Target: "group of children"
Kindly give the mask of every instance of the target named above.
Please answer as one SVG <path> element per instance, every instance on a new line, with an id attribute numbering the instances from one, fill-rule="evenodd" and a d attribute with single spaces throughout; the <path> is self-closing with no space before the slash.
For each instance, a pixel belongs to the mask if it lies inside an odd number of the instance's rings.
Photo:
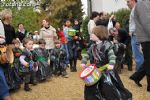
<path id="1" fill-rule="evenodd" d="M 30 36 L 26 37 L 21 41 L 17 39 L 17 38 L 13 40 L 11 45 L 12 45 L 14 57 L 14 62 L 11 64 L 5 64 L 3 65 L 8 67 L 4 67 L 6 80 L 9 87 L 9 90 L 15 90 L 20 88 L 22 83 L 24 83 L 24 90 L 26 91 L 30 91 L 31 89 L 29 84 L 37 85 L 37 82 L 42 82 L 52 77 L 53 75 L 60 76 L 60 75 L 65 78 L 68 78 L 68 74 L 67 74 L 66 70 L 70 65 L 70 71 L 72 72 L 76 72 L 77 70 L 76 65 L 77 67 L 77 60 L 79 51 L 81 54 L 81 46 L 80 42 L 81 40 L 80 31 L 80 27 L 78 21 L 76 21 L 76 23 L 74 27 L 71 26 L 71 22 L 68 18 L 68 20 L 66 20 L 65 25 L 62 31 L 62 39 L 59 35 L 59 33 L 57 34 L 59 38 L 59 39 L 54 40 L 55 47 L 51 49 L 46 49 L 46 41 L 43 39 L 38 37 L 37 33 L 32 37 Z M 63 40 L 64 42 L 61 41 Z"/>
<path id="2" fill-rule="evenodd" d="M 39 47 L 37 48 L 33 48 L 33 41 L 31 38 L 27 37 L 28 38 L 24 38 L 22 42 L 24 47 L 24 50 L 20 49 L 20 41 L 19 41 L 15 39 L 13 41 L 14 48 L 13 46 L 14 59 L 14 63 L 11 66 L 11 68 L 9 72 L 10 79 L 8 79 L 10 83 L 11 84 L 7 84 L 13 89 L 19 89 L 21 84 L 24 83 L 24 89 L 25 91 L 29 91 L 32 89 L 29 87 L 29 83 L 30 84 L 36 85 L 38 81 L 41 82 L 45 81 L 46 80 L 52 76 L 52 74 L 57 75 L 61 75 L 66 78 L 67 78 L 66 65 L 64 62 L 66 58 L 66 52 L 62 49 L 61 48 L 61 44 L 59 40 L 56 40 L 55 43 L 55 48 L 50 51 L 50 52 L 44 48 L 46 43 L 44 39 L 39 39 L 38 43 Z M 48 62 L 48 59 L 50 59 L 50 61 L 53 61 L 53 70 L 51 70 L 50 65 Z M 10 86 L 13 85 L 14 87 Z"/>

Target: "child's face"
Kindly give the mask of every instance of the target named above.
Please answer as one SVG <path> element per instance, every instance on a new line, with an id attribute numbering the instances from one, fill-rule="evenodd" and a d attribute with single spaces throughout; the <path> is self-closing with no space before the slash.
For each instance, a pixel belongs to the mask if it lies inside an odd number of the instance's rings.
<path id="1" fill-rule="evenodd" d="M 25 47 L 29 50 L 33 50 L 33 41 L 27 41 L 29 42 L 25 44 Z"/>
<path id="2" fill-rule="evenodd" d="M 55 48 L 60 48 L 61 46 L 62 45 L 58 43 L 54 45 L 57 47 Z"/>
<path id="3" fill-rule="evenodd" d="M 34 35 L 38 35 L 38 32 L 35 32 Z"/>
<path id="4" fill-rule="evenodd" d="M 76 25 L 80 24 L 79 23 L 77 20 L 73 23 Z"/>
<path id="5" fill-rule="evenodd" d="M 40 44 L 39 47 L 41 48 L 45 48 L 45 44 Z"/>
<path id="6" fill-rule="evenodd" d="M 20 47 L 20 43 L 16 43 L 14 44 L 16 48 L 19 48 Z"/>
<path id="7" fill-rule="evenodd" d="M 68 19 L 68 21 L 66 21 L 65 25 L 66 23 L 66 26 L 70 27 L 71 25 L 71 23 Z"/>
<path id="8" fill-rule="evenodd" d="M 91 40 L 95 41 L 95 42 L 99 40 L 99 39 L 96 35 L 92 33 L 90 37 L 91 39 Z"/>

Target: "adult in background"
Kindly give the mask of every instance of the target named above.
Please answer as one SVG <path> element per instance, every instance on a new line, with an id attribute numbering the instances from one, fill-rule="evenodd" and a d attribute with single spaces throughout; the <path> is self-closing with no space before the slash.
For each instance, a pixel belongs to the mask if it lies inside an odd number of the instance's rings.
<path id="1" fill-rule="evenodd" d="M 88 29 L 89 37 L 92 33 L 93 28 L 97 25 L 96 24 L 97 20 L 99 20 L 99 13 L 94 11 L 94 13 L 93 11 L 90 17 L 90 19 L 88 23 Z M 89 46 L 91 45 L 93 41 L 90 39 Z"/>
<path id="2" fill-rule="evenodd" d="M 136 63 L 136 70 L 138 70 L 140 68 L 144 61 L 143 55 L 140 49 L 140 45 L 141 46 L 139 42 L 137 41 L 136 34 L 135 30 L 137 29 L 135 23 L 135 17 L 134 12 L 135 14 L 135 8 L 137 1 L 138 0 L 128 0 L 127 3 L 128 6 L 131 10 L 129 22 L 129 34 L 131 37 L 131 43 L 133 55 Z"/>
<path id="3" fill-rule="evenodd" d="M 3 23 L 5 36 L 5 43 L 3 43 L 3 46 L 11 46 L 12 48 L 12 43 L 13 39 L 16 39 L 15 30 L 13 26 L 11 25 L 12 17 L 12 13 L 10 9 L 6 9 L 2 10 L 1 14 L 1 18 Z M 15 74 L 14 70 L 10 65 L 9 63 L 4 63 L 6 64 L 1 64 L 1 66 L 3 66 L 5 74 L 6 81 L 8 85 L 10 90 L 14 90 L 19 89 L 19 86 L 16 84 L 15 84 L 17 80 L 16 79 L 15 77 L 14 79 Z"/>
<path id="4" fill-rule="evenodd" d="M 0 43 L 4 43 L 5 41 L 5 37 L 4 28 L 3 24 L 1 20 L 1 15 L 2 13 L 0 11 Z"/>
<path id="5" fill-rule="evenodd" d="M 125 30 L 127 29 L 121 28 L 121 27 L 119 22 L 116 22 L 115 27 L 118 31 L 118 37 L 119 37 L 118 41 L 121 43 L 125 44 L 126 45 L 125 52 L 125 59 L 124 57 L 125 61 L 125 64 L 127 64 L 129 72 L 130 71 L 132 71 L 132 53 L 131 48 L 130 37 L 127 31 Z"/>
<path id="6" fill-rule="evenodd" d="M 48 18 L 46 18 L 42 20 L 42 26 L 43 26 L 40 30 L 40 38 L 43 38 L 46 42 L 46 49 L 49 50 L 53 49 L 55 46 L 54 47 L 54 42 L 57 38 L 56 29 L 55 28 L 51 26 L 49 22 L 50 22 Z"/>
<path id="7" fill-rule="evenodd" d="M 135 17 L 136 31 L 135 29 L 137 39 L 141 44 L 144 57 L 144 62 L 142 67 L 140 67 L 140 69 L 136 72 L 135 72 L 134 76 L 134 80 L 139 81 L 141 81 L 144 76 L 146 75 L 147 79 L 147 91 L 150 92 L 150 51 L 149 53 L 150 47 L 150 1 L 148 0 L 142 0 L 138 1 L 136 6 L 135 9 Z"/>
<path id="8" fill-rule="evenodd" d="M 129 22 L 129 35 L 131 36 L 131 40 L 132 52 L 135 60 L 136 66 L 136 70 L 137 72 L 139 68 L 142 67 L 143 61 L 144 63 L 144 58 L 141 50 L 140 49 L 140 44 L 137 40 L 136 34 L 137 36 L 137 34 L 135 30 L 137 29 L 135 22 L 135 9 L 137 1 L 138 0 L 127 0 L 127 4 L 128 6 L 131 10 Z M 130 79 L 134 80 L 134 81 L 140 88 L 142 86 L 139 81 L 140 80 L 135 79 L 134 73 L 133 75 L 131 75 Z"/>
<path id="9" fill-rule="evenodd" d="M 2 66 L 0 63 L 0 100 L 11 100 L 11 98 L 9 93 L 9 89 L 4 75 L 4 71 Z M 3 46 L 3 44 L 5 41 L 4 27 L 2 21 L 0 20 L 0 46 Z M 0 13 L 0 18 L 1 20 L 1 11 Z"/>
<path id="10" fill-rule="evenodd" d="M 12 40 L 16 38 L 15 30 L 13 26 L 11 24 L 12 18 L 12 14 L 11 10 L 7 9 L 5 9 L 1 12 L 2 14 L 1 15 L 2 17 L 1 18 L 3 23 L 5 36 L 5 40 L 7 45 L 12 44 Z"/>
<path id="11" fill-rule="evenodd" d="M 18 31 L 16 33 L 18 39 L 19 37 L 20 42 L 22 42 L 22 41 L 26 36 L 27 38 L 28 33 L 26 29 L 25 31 L 24 24 L 23 23 L 19 23 L 18 26 Z"/>
<path id="12" fill-rule="evenodd" d="M 56 29 L 55 28 L 51 26 L 49 22 L 50 22 L 49 18 L 46 18 L 42 20 L 42 28 L 40 30 L 40 38 L 44 39 L 46 43 L 45 48 L 49 51 L 49 55 L 52 48 L 53 49 L 55 47 L 54 42 L 57 38 Z M 52 72 L 53 70 L 52 65 L 53 67 L 53 63 L 51 60 L 50 64 L 51 70 Z"/>
<path id="13" fill-rule="evenodd" d="M 132 59 L 132 53 L 131 40 L 131 36 L 128 34 L 128 38 L 126 44 L 125 56 L 124 60 L 124 64 L 128 64 L 126 65 L 131 66 L 133 65 L 133 61 L 129 59 Z M 129 33 L 129 18 L 126 19 L 124 30 L 125 29 L 127 33 Z"/>
<path id="14" fill-rule="evenodd" d="M 116 19 L 114 15 L 112 15 L 109 17 L 108 13 L 104 12 L 100 12 L 99 14 L 99 18 L 96 22 L 96 26 L 101 25 L 108 27 L 109 22 L 111 21 L 112 22 L 112 26 L 115 26 L 116 20 Z"/>
<path id="15" fill-rule="evenodd" d="M 105 12 L 100 12 L 99 15 L 99 20 L 96 21 L 96 26 L 101 25 L 103 25 L 107 27 L 109 20 L 108 16 L 107 18 L 108 14 Z"/>

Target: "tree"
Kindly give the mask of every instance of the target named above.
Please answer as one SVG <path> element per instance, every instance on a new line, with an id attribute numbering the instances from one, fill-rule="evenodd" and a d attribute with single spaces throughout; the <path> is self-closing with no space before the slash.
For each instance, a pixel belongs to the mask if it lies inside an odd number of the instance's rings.
<path id="1" fill-rule="evenodd" d="M 82 5 L 81 0 L 51 0 L 50 11 L 51 13 L 50 18 L 52 19 L 52 23 L 55 23 L 55 26 L 62 26 L 63 23 L 65 19 L 69 18 L 74 19 L 81 19 L 83 14 L 82 9 Z"/>
<path id="2" fill-rule="evenodd" d="M 82 22 L 81 28 L 82 30 L 82 34 L 83 38 L 87 41 L 89 41 L 89 37 L 88 28 L 88 23 L 90 19 L 88 16 L 86 17 L 85 18 Z"/>
<path id="3" fill-rule="evenodd" d="M 15 8 L 13 10 L 12 8 L 13 16 L 12 23 L 16 30 L 17 28 L 18 23 L 23 23 L 26 29 L 30 32 L 32 32 L 36 30 L 39 30 L 41 26 L 40 21 L 41 23 L 41 17 L 43 17 L 39 14 L 35 12 L 34 12 L 32 7 L 28 7 L 30 8 L 23 8 L 19 10 Z"/>
<path id="4" fill-rule="evenodd" d="M 50 23 L 55 27 L 62 26 L 64 19 L 70 18 L 75 19 L 81 19 L 83 14 L 82 9 L 82 4 L 80 0 L 40 0 L 40 8 L 41 12 L 39 13 L 34 12 L 33 9 L 35 7 L 21 7 L 21 9 L 17 9 L 17 5 L 16 7 L 12 7 L 13 9 L 13 17 L 14 15 L 13 21 L 13 25 L 17 26 L 18 23 L 24 23 L 27 29 L 32 31 L 35 30 L 39 29 L 41 25 L 41 20 L 45 17 L 49 17 L 51 22 Z M 24 1 L 35 3 L 39 1 L 39 0 L 26 0 Z M 10 2 L 14 2 L 15 1 L 8 0 L 10 4 Z M 16 0 L 16 2 L 20 2 L 20 0 Z M 3 9 L 7 7 L 1 7 Z M 4 3 L 6 3 L 5 1 Z M 9 6 L 8 8 L 10 8 Z"/>
<path id="5" fill-rule="evenodd" d="M 123 8 L 124 9 L 120 9 L 116 12 L 114 12 L 114 16 L 115 15 L 118 22 L 120 22 L 121 26 L 124 27 L 126 26 L 126 23 L 129 18 L 130 12 L 130 10 Z"/>

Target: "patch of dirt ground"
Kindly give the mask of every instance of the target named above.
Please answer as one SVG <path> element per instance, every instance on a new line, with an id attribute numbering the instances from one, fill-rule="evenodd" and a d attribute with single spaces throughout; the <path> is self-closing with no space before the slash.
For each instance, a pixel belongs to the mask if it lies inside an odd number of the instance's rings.
<path id="1" fill-rule="evenodd" d="M 79 78 L 79 74 L 82 69 L 79 66 L 78 68 L 78 72 L 70 72 L 69 68 L 68 70 L 69 78 L 55 77 L 51 78 L 53 79 L 46 82 L 40 83 L 36 86 L 31 86 L 32 90 L 31 92 L 25 92 L 23 89 L 23 85 L 20 90 L 16 91 L 16 92 L 11 94 L 13 99 L 14 100 L 84 100 L 83 95 L 84 95 L 83 93 L 84 89 L 84 85 L 83 81 Z M 133 98 L 133 100 L 150 100 L 150 93 L 146 92 L 146 78 L 144 78 L 141 82 L 143 86 L 144 87 L 139 88 L 134 82 L 129 79 L 129 76 L 135 71 L 127 71 L 126 65 L 125 67 L 120 75 L 122 81 L 127 89 L 132 92 Z M 78 65 L 80 65 L 79 63 Z"/>

